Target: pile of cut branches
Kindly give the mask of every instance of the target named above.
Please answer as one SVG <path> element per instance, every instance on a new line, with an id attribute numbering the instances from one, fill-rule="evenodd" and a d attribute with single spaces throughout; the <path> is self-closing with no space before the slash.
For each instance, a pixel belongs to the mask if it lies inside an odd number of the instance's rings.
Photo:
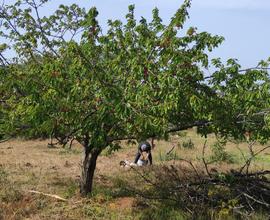
<path id="1" fill-rule="evenodd" d="M 219 214 L 232 214 L 244 217 L 255 211 L 269 212 L 270 208 L 270 171 L 257 172 L 244 174 L 233 170 L 226 173 L 220 173 L 216 171 L 207 174 L 202 170 L 197 170 L 191 162 L 186 161 L 190 165 L 185 167 L 167 166 L 141 170 L 135 169 L 134 170 L 138 176 L 139 175 L 142 182 L 132 189 L 140 196 L 149 201 L 153 200 L 173 202 L 174 205 L 180 209 L 188 212 L 193 216 L 197 214 L 209 215 L 209 213 L 202 213 L 203 211 L 208 212 L 211 210 Z M 142 188 L 137 186 L 145 186 Z"/>

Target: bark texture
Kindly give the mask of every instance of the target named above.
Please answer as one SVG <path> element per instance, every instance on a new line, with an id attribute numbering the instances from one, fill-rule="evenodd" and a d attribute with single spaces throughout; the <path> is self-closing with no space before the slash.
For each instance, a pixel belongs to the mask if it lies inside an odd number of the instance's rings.
<path id="1" fill-rule="evenodd" d="M 93 148 L 93 149 L 85 147 L 84 156 L 83 154 L 82 169 L 80 185 L 80 192 L 82 196 L 86 196 L 88 194 L 92 192 L 93 182 L 94 173 L 95 171 L 97 158 L 101 151 L 97 149 Z"/>

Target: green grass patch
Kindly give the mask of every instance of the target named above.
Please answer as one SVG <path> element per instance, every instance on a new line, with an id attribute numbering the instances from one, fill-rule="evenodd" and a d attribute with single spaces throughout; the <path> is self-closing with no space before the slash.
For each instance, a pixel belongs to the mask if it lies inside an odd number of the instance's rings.
<path id="1" fill-rule="evenodd" d="M 60 150 L 59 153 L 61 155 L 77 155 L 82 153 L 82 151 L 78 149 L 74 148 L 69 149 L 65 148 L 64 148 Z"/>
<path id="2" fill-rule="evenodd" d="M 4 169 L 0 167 L 0 201 L 5 203 L 9 203 L 18 201 L 22 198 L 22 194 L 20 192 L 18 187 L 8 179 L 8 174 Z"/>
<path id="3" fill-rule="evenodd" d="M 195 144 L 193 143 L 191 139 L 186 140 L 188 141 L 183 141 L 183 143 L 181 145 L 182 148 L 187 149 L 194 149 L 195 148 Z"/>
<path id="4" fill-rule="evenodd" d="M 256 161 L 261 162 L 270 163 L 270 155 L 257 155 L 255 158 Z"/>
<path id="5" fill-rule="evenodd" d="M 180 160 L 181 158 L 176 152 L 172 152 L 168 154 L 166 153 L 159 152 L 158 159 L 159 161 L 163 162 L 176 160 Z"/>

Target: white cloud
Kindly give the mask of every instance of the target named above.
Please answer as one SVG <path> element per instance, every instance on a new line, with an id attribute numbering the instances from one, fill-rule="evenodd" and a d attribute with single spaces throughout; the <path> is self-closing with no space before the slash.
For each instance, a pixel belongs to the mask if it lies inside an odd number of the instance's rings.
<path id="1" fill-rule="evenodd" d="M 270 1 L 268 0 L 193 0 L 192 3 L 193 7 L 213 8 L 228 9 L 242 9 L 255 10 L 262 9 L 269 10 L 270 8 Z"/>

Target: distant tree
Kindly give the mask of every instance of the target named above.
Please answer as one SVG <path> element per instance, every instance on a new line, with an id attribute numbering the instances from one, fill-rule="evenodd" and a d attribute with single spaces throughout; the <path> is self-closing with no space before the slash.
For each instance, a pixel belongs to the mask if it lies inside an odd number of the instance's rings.
<path id="1" fill-rule="evenodd" d="M 66 6 L 62 5 L 49 17 L 40 16 L 39 8 L 44 6 L 48 0 L 19 0 L 13 5 L 5 5 L 0 8 L 0 36 L 6 40 L 10 45 L 1 45 L 0 58 L 3 67 L 0 71 L 1 117 L 0 130 L 5 136 L 33 138 L 53 136 L 65 143 L 73 138 L 84 146 L 84 158 L 82 163 L 81 186 L 81 193 L 85 195 L 92 191 L 92 184 L 98 156 L 105 148 L 116 149 L 120 146 L 118 141 L 128 139 L 142 139 L 150 137 L 167 138 L 171 132 L 198 126 L 198 131 L 205 135 L 214 132 L 222 136 L 243 139 L 246 131 L 253 132 L 253 138 L 263 140 L 269 139 L 269 117 L 261 110 L 269 111 L 269 83 L 267 70 L 268 62 L 262 62 L 257 69 L 249 69 L 242 72 L 236 60 L 230 59 L 225 66 L 217 59 L 212 61 L 216 71 L 212 74 L 204 74 L 209 66 L 208 52 L 211 51 L 223 41 L 223 37 L 213 36 L 206 32 L 199 32 L 192 26 L 184 32 L 184 23 L 188 16 L 189 0 L 185 0 L 182 6 L 177 11 L 168 25 L 163 25 L 157 9 L 153 9 L 153 19 L 148 23 L 144 17 L 137 22 L 134 15 L 134 6 L 130 5 L 125 24 L 118 20 L 114 21 L 108 20 L 108 33 L 103 33 L 97 19 L 98 13 L 95 7 L 87 11 L 76 5 Z M 6 58 L 4 51 L 10 48 L 16 51 L 16 57 L 11 60 Z"/>

